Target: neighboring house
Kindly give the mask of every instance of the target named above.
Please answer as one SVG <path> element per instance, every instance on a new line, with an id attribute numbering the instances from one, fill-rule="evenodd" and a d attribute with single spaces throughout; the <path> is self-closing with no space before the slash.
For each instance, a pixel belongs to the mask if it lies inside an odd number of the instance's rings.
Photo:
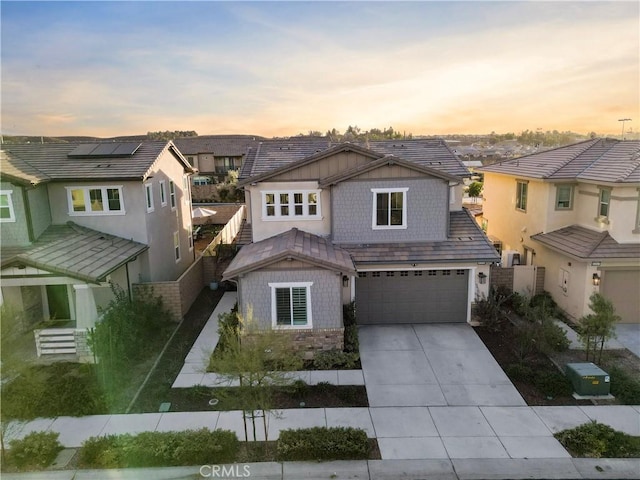
<path id="1" fill-rule="evenodd" d="M 106 306 L 112 297 L 111 282 L 131 293 L 132 284 L 175 281 L 193 264 L 195 256 L 193 247 L 189 177 L 194 171 L 171 142 L 158 141 L 82 144 L 38 144 L 2 145 L 0 161 L 0 224 L 2 240 L 1 257 L 1 300 L 23 312 L 25 330 L 37 327 L 36 339 L 39 353 L 76 353 L 86 357 L 86 330 L 94 325 L 98 317 L 98 308 Z"/>
<path id="2" fill-rule="evenodd" d="M 249 147 L 255 146 L 263 138 L 252 135 L 208 135 L 202 136 L 181 138 L 174 140 L 175 144 L 188 161 L 199 172 L 192 179 L 194 185 L 200 186 L 214 183 L 214 179 L 223 180 L 230 170 L 237 170 L 241 168 L 243 159 Z"/>
<path id="3" fill-rule="evenodd" d="M 640 323 L 640 142 L 608 139 L 593 139 L 587 141 L 499 163 L 479 169 L 484 173 L 484 219 L 487 224 L 487 233 L 501 241 L 503 250 L 518 252 L 522 264 L 545 266 L 545 287 L 564 311 L 576 320 L 589 312 L 588 305 L 591 292 L 599 292 L 612 300 L 623 322 Z"/>
<path id="4" fill-rule="evenodd" d="M 332 145 L 325 139 L 294 139 L 265 141 L 250 150 L 241 171 L 239 185 L 244 187 L 247 207 L 247 227 L 251 228 L 253 243 L 242 248 L 224 274 L 224 279 L 237 281 L 240 312 L 262 327 L 288 330 L 303 349 L 341 348 L 343 327 L 342 305 L 355 300 L 358 324 L 454 322 L 469 322 L 471 305 L 477 296 L 487 293 L 489 265 L 499 260 L 497 253 L 469 213 L 461 207 L 463 177 L 470 173 L 441 140 L 380 141 L 360 145 L 348 143 Z"/>

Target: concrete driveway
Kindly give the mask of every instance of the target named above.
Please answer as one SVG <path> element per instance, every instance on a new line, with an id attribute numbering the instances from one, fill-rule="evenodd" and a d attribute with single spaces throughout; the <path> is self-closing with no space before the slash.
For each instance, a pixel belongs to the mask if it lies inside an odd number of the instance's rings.
<path id="1" fill-rule="evenodd" d="M 361 326 L 359 330 L 361 359 L 370 407 L 448 406 L 526 406 L 525 402 L 469 324 L 408 325 Z"/>

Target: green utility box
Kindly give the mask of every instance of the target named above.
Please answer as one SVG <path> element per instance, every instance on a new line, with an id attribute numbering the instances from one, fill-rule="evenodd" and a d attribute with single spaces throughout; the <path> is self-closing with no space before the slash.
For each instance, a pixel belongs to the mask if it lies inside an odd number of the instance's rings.
<path id="1" fill-rule="evenodd" d="M 572 383 L 575 392 L 579 395 L 585 396 L 610 395 L 610 377 L 608 373 L 604 371 L 596 365 L 592 363 L 571 363 L 566 365 L 566 375 Z"/>

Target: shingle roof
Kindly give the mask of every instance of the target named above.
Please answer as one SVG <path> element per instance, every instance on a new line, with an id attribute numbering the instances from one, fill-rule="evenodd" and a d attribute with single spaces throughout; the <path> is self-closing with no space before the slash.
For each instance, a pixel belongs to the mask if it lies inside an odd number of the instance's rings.
<path id="1" fill-rule="evenodd" d="M 353 262 L 346 251 L 331 244 L 328 239 L 294 228 L 286 232 L 246 246 L 240 250 L 223 275 L 224 279 L 234 278 L 244 273 L 258 269 L 288 258 L 299 260 L 319 267 L 346 273 L 355 273 Z"/>
<path id="2" fill-rule="evenodd" d="M 2 144 L 2 149 L 8 157 L 13 159 L 18 158 L 31 167 L 52 180 L 97 179 L 143 179 L 151 167 L 161 154 L 167 149 L 171 150 L 188 172 L 193 170 L 171 142 L 163 141 L 144 141 L 132 156 L 127 156 L 106 158 L 102 157 L 68 157 L 80 144 L 76 143 L 46 144 Z"/>
<path id="3" fill-rule="evenodd" d="M 449 148 L 444 141 L 431 139 L 392 140 L 363 142 L 353 142 L 333 143 L 325 137 L 295 137 L 288 139 L 265 140 L 259 143 L 257 147 L 249 149 L 240 173 L 240 178 L 245 179 L 265 174 L 274 170 L 303 160 L 313 155 L 317 155 L 329 149 L 342 145 L 352 145 L 371 152 L 376 157 L 390 155 L 413 162 L 424 167 L 429 167 L 450 175 L 461 177 L 470 175 L 468 170 Z"/>
<path id="4" fill-rule="evenodd" d="M 640 243 L 628 243 L 622 244 L 617 242 L 606 232 L 597 232 L 578 225 L 573 225 L 547 233 L 542 233 L 531 236 L 531 238 L 548 247 L 577 258 L 586 259 L 609 259 L 624 258 L 640 260 Z"/>
<path id="5" fill-rule="evenodd" d="M 89 282 L 97 283 L 105 280 L 106 276 L 148 249 L 147 245 L 83 227 L 68 221 L 67 225 L 51 225 L 32 247 L 2 248 L 2 267 L 17 264 L 22 264 Z"/>
<path id="6" fill-rule="evenodd" d="M 365 244 L 364 245 L 340 244 L 339 246 L 350 253 L 356 265 L 367 264 L 396 263 L 436 263 L 445 262 L 450 263 L 476 261 L 495 262 L 499 261 L 499 255 L 491 243 L 467 210 L 450 212 L 449 238 L 444 241 L 439 241 L 404 243 Z"/>
<path id="7" fill-rule="evenodd" d="M 23 184 L 28 184 L 35 185 L 50 180 L 49 176 L 39 170 L 17 155 L 11 152 L 0 150 L 0 175 L 8 180 Z"/>
<path id="8" fill-rule="evenodd" d="M 621 141 L 613 139 L 592 139 L 572 145 L 501 162 L 477 169 L 480 171 L 551 180 L 579 180 L 614 183 L 640 183 L 640 141 Z"/>
<path id="9" fill-rule="evenodd" d="M 174 143 L 183 155 L 194 155 L 204 153 L 210 153 L 216 156 L 240 156 L 245 154 L 250 146 L 255 146 L 263 137 L 252 135 L 209 135 L 205 136 L 191 137 L 175 139 Z"/>

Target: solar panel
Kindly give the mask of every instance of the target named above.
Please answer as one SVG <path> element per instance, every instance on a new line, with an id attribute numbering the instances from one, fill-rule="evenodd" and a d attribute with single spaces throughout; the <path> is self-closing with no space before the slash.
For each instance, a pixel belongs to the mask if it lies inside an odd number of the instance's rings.
<path id="1" fill-rule="evenodd" d="M 90 156 L 110 156 L 114 152 L 118 145 L 119 144 L 113 143 L 102 143 L 97 146 L 95 150 L 90 153 Z"/>
<path id="2" fill-rule="evenodd" d="M 106 143 L 102 143 L 82 144 L 78 146 L 68 154 L 68 157 L 81 158 L 111 158 L 132 156 L 142 144 L 138 142 L 118 142 Z"/>
<path id="3" fill-rule="evenodd" d="M 79 145 L 72 151 L 68 154 L 69 157 L 88 156 L 97 146 L 97 144 L 83 144 Z"/>
<path id="4" fill-rule="evenodd" d="M 121 143 L 118 143 L 116 148 L 112 154 L 114 156 L 118 156 L 125 155 L 129 156 L 134 154 L 141 145 L 141 143 L 135 142 L 125 142 Z"/>

